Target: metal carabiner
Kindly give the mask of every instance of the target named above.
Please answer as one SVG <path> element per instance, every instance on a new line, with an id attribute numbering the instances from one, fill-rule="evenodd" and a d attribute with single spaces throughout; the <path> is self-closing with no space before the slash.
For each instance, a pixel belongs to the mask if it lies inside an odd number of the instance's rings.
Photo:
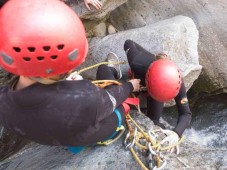
<path id="1" fill-rule="evenodd" d="M 149 141 L 148 146 L 149 151 L 151 154 L 156 156 L 158 154 L 152 149 L 151 144 Z"/>
<path id="2" fill-rule="evenodd" d="M 152 159 L 152 155 L 157 156 L 163 158 L 159 160 L 163 162 L 161 166 L 159 167 L 156 166 L 152 169 L 154 170 L 160 170 L 165 167 L 167 163 L 163 156 L 157 153 L 152 149 L 151 145 L 150 141 L 148 144 L 148 148 L 150 152 L 149 156 L 150 160 L 153 160 Z M 149 166 L 151 170 L 153 165 L 151 161 L 150 161 Z"/>
<path id="3" fill-rule="evenodd" d="M 164 160 L 162 165 L 159 167 L 156 166 L 152 169 L 155 170 L 160 170 L 164 168 L 166 166 L 167 162 L 168 161 Z"/>
<path id="4" fill-rule="evenodd" d="M 125 138 L 124 143 L 125 149 L 127 145 L 128 146 L 130 143 L 127 143 L 129 139 L 130 135 L 130 132 L 128 132 Z"/>
<path id="5" fill-rule="evenodd" d="M 150 139 L 154 140 L 156 144 L 157 135 L 151 130 L 147 132 L 149 133 L 148 134 L 150 138 Z"/>
<path id="6" fill-rule="evenodd" d="M 127 143 L 127 140 L 128 142 L 130 135 L 130 131 L 126 136 L 126 138 L 124 142 L 125 148 L 125 149 L 129 149 L 134 146 L 136 138 L 137 132 L 137 128 L 135 128 L 133 136 L 132 142 Z"/>

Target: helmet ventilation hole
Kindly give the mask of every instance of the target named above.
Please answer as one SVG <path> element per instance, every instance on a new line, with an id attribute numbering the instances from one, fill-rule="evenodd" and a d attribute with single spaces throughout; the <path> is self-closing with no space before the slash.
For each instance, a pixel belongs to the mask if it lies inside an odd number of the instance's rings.
<path id="1" fill-rule="evenodd" d="M 59 50 L 63 50 L 64 46 L 64 44 L 60 44 L 58 45 L 57 46 L 58 51 Z"/>
<path id="2" fill-rule="evenodd" d="M 29 57 L 23 57 L 23 60 L 26 61 L 30 61 L 32 59 Z"/>
<path id="3" fill-rule="evenodd" d="M 21 52 L 21 49 L 18 47 L 13 47 L 14 51 L 17 52 Z"/>
<path id="4" fill-rule="evenodd" d="M 49 46 L 44 46 L 43 49 L 45 51 L 49 51 L 51 47 Z"/>
<path id="5" fill-rule="evenodd" d="M 41 56 L 39 56 L 36 58 L 40 61 L 44 60 L 45 57 Z"/>
<path id="6" fill-rule="evenodd" d="M 54 60 L 58 58 L 58 56 L 56 55 L 52 55 L 51 58 L 52 59 Z"/>
<path id="7" fill-rule="evenodd" d="M 35 47 L 29 47 L 27 48 L 29 52 L 35 52 Z"/>

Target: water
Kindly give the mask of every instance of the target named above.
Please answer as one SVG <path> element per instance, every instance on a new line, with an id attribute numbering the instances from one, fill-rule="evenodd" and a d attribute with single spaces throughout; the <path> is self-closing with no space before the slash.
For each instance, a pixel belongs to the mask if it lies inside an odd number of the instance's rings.
<path id="1" fill-rule="evenodd" d="M 227 94 L 220 94 L 222 95 L 213 96 L 209 96 L 200 98 L 200 99 L 190 107 L 192 111 L 193 115 L 191 126 L 191 127 L 186 130 L 184 134 L 193 141 L 199 144 L 199 145 L 212 147 L 217 148 L 227 148 Z M 168 108 L 164 109 L 163 119 L 165 120 L 173 126 L 175 126 L 177 119 L 177 112 L 176 107 L 170 107 L 172 108 Z"/>

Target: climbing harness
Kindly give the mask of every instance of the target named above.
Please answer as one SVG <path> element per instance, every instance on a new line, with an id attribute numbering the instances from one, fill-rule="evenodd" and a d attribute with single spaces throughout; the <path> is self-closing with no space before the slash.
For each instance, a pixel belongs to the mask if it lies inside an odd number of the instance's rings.
<path id="1" fill-rule="evenodd" d="M 115 109 L 114 112 L 116 115 L 118 119 L 118 127 L 117 127 L 115 132 L 109 137 L 106 140 L 102 141 L 96 143 L 95 145 L 104 145 L 106 146 L 111 144 L 116 141 L 123 135 L 125 131 L 125 127 L 122 124 L 122 120 L 120 112 L 119 113 L 118 109 Z M 77 154 L 83 150 L 83 149 L 87 147 L 83 146 L 71 146 L 73 147 L 67 146 L 68 150 L 75 154 Z"/>
<path id="2" fill-rule="evenodd" d="M 122 121 L 121 114 L 118 109 L 115 109 L 114 112 L 117 116 L 118 120 L 118 126 L 115 132 L 107 139 L 103 141 L 98 142 L 97 144 L 100 145 L 109 145 L 116 141 L 123 135 L 125 131 L 125 127 L 122 125 Z"/>
<path id="3" fill-rule="evenodd" d="M 80 70 L 79 72 L 78 70 L 78 74 L 81 74 L 83 72 L 91 69 L 99 66 L 102 65 L 107 64 L 105 65 L 110 64 L 114 64 L 112 65 L 117 64 L 127 64 L 127 62 L 123 61 L 125 62 L 103 62 L 90 66 Z"/>

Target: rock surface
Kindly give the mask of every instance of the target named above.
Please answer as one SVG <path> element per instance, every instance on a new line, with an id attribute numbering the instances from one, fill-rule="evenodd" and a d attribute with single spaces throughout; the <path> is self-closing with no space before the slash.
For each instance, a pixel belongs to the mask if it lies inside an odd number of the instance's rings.
<path id="1" fill-rule="evenodd" d="M 200 63 L 205 67 L 197 83 L 197 91 L 220 92 L 226 92 L 227 69 L 226 65 L 227 41 L 227 23 L 225 17 L 227 14 L 227 1 L 223 0 L 214 1 L 210 0 L 203 0 L 199 1 L 195 0 L 188 1 L 184 0 L 169 0 L 165 1 L 161 0 L 126 0 L 118 0 L 114 1 L 106 0 L 102 0 L 103 6 L 102 10 L 98 11 L 94 10 L 88 11 L 84 5 L 83 1 L 65 0 L 81 17 L 88 31 L 92 30 L 97 25 L 103 22 L 111 23 L 117 31 L 121 30 L 122 32 L 104 37 L 95 38 L 91 39 L 90 44 L 91 51 L 88 57 L 90 61 L 89 65 L 102 61 L 108 52 L 112 51 L 118 54 L 122 60 L 126 59 L 123 49 L 123 44 L 126 39 L 131 39 L 136 41 L 150 51 L 155 53 L 161 51 L 170 54 L 172 60 L 176 61 L 181 69 L 188 89 L 193 83 L 200 73 L 201 67 L 198 61 L 197 43 L 199 46 Z M 22 169 L 87 169 L 108 169 L 119 170 L 126 169 L 139 170 L 139 166 L 132 157 L 130 152 L 125 150 L 123 144 L 123 137 L 114 144 L 106 147 L 90 147 L 75 156 L 63 147 L 53 147 L 40 145 L 35 143 L 31 143 L 14 155 L 0 163 L 0 170 Z M 185 134 L 187 138 L 181 145 L 181 153 L 178 157 L 174 154 L 166 154 L 167 165 L 164 169 L 214 170 L 212 169 L 227 170 L 227 152 L 226 147 L 220 148 L 203 146 L 199 141 L 192 140 L 191 133 L 187 133 L 188 129 Z M 145 130 L 154 126 L 145 116 L 134 113 L 134 117 L 142 124 Z M 0 74 L 1 84 L 11 75 Z M 199 31 L 199 44 L 198 43 L 198 32 L 193 22 L 187 17 L 180 16 L 173 18 L 178 15 L 184 15 L 190 17 L 195 23 Z M 104 32 L 96 32 L 90 36 L 105 36 Z M 94 78 L 94 69 L 92 73 L 88 73 L 89 76 Z M 141 157 L 146 166 L 147 164 L 147 159 Z M 126 72 L 128 66 L 123 66 L 123 71 Z M 172 18 L 172 19 L 160 22 L 158 21 Z"/>
<path id="2" fill-rule="evenodd" d="M 166 1 L 160 0 L 130 0 L 111 13 L 110 19 L 112 24 L 119 30 L 125 30 L 139 27 L 157 22 L 174 16 L 181 15 L 187 16 L 193 19 L 199 31 L 199 47 L 198 45 L 200 59 L 200 63 L 203 67 L 203 70 L 197 82 L 195 87 L 197 91 L 214 93 L 225 92 L 227 91 L 227 45 L 227 24 L 226 20 L 227 10 L 227 0 L 220 0 L 216 1 L 210 0 L 189 0 L 164 0 Z"/>
<path id="3" fill-rule="evenodd" d="M 130 151 L 126 150 L 123 145 L 124 136 L 117 141 L 111 145 L 107 146 L 89 147 L 76 155 L 72 154 L 63 147 L 45 146 L 34 143 L 32 143 L 16 154 L 0 163 L 0 169 L 8 170 L 15 169 L 21 170 L 28 169 L 55 169 L 57 170 L 68 169 L 91 170 L 89 169 L 98 170 L 106 170 L 104 169 L 113 170 L 123 170 L 127 169 L 136 170 L 141 169 L 137 162 L 133 158 Z M 213 148 L 200 147 L 197 143 L 190 141 L 190 136 L 187 136 L 183 143 L 181 145 L 181 151 L 180 155 L 163 153 L 167 161 L 167 165 L 164 169 L 168 170 L 177 169 L 200 170 L 210 170 L 214 169 L 225 170 L 227 167 L 227 152 L 226 148 L 213 149 Z M 145 116 L 134 111 L 132 115 L 137 122 L 145 130 L 156 128 L 150 120 Z M 138 153 L 139 156 L 144 163 L 145 166 L 148 166 L 148 158 L 139 152 Z"/>
<path id="4" fill-rule="evenodd" d="M 126 0 L 101 0 L 100 2 L 103 4 L 101 9 L 100 10 L 96 10 L 91 4 L 90 6 L 91 10 L 89 11 L 84 4 L 83 0 L 76 0 L 78 1 L 72 0 L 64 0 L 72 9 L 76 11 L 76 12 L 80 17 L 81 19 L 85 19 L 99 21 L 107 17 L 109 13 L 116 9 L 116 8 L 120 6 L 126 2 L 128 1 Z"/>

